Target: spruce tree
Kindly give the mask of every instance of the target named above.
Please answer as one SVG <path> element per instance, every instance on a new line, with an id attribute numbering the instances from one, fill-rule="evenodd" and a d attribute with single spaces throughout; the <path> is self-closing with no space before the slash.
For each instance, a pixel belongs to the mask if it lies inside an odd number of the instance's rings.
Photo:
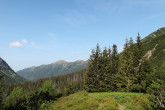
<path id="1" fill-rule="evenodd" d="M 109 46 L 108 51 L 108 56 L 110 59 L 111 55 L 111 48 Z"/>
<path id="2" fill-rule="evenodd" d="M 99 44 L 97 44 L 96 49 L 93 49 L 92 51 L 92 55 L 91 55 L 89 60 L 88 63 L 88 68 L 86 73 L 85 84 L 85 89 L 90 92 L 98 91 L 100 87 L 99 82 L 100 73 L 101 65 L 101 50 L 99 46 Z"/>
<path id="3" fill-rule="evenodd" d="M 115 75 L 113 75 L 112 66 L 113 65 L 112 62 L 113 64 L 112 59 L 112 52 L 110 47 L 108 48 L 108 52 L 107 65 L 105 70 L 106 72 L 105 80 L 106 82 L 106 91 L 113 91 L 113 89 L 114 87 L 113 88 L 114 78 L 111 78 Z"/>
<path id="4" fill-rule="evenodd" d="M 134 83 L 134 77 L 135 79 L 134 73 L 135 69 L 134 71 L 133 62 L 133 53 L 132 55 L 133 51 L 132 47 L 133 45 L 133 41 L 131 38 L 129 42 L 128 41 L 126 38 L 126 43 L 125 43 L 123 52 L 121 54 L 119 59 L 120 59 L 118 72 L 117 76 L 119 81 L 117 82 L 118 90 L 123 91 L 127 91 L 127 92 L 131 91 L 131 87 Z"/>
<path id="5" fill-rule="evenodd" d="M 134 53 L 135 60 L 134 58 L 134 66 L 138 67 L 142 58 L 142 52 L 143 54 L 142 45 L 141 38 L 139 32 L 136 40 L 135 50 L 134 48 L 135 52 Z"/>
<path id="6" fill-rule="evenodd" d="M 138 32 L 137 41 L 136 39 L 137 45 L 137 47 L 140 49 L 142 45 L 141 40 L 140 34 Z"/>
<path id="7" fill-rule="evenodd" d="M 115 44 L 112 46 L 112 50 L 110 64 L 110 66 L 111 64 L 109 73 L 110 87 L 111 85 L 110 90 L 112 91 L 116 91 L 117 87 L 116 84 L 118 80 L 116 77 L 116 75 L 118 71 L 118 66 L 119 60 L 117 47 Z"/>
<path id="8" fill-rule="evenodd" d="M 101 54 L 101 57 L 102 55 L 100 62 L 101 60 L 101 68 L 99 74 L 99 86 L 100 86 L 98 91 L 102 91 L 103 92 L 108 90 L 108 83 L 107 85 L 108 77 L 108 70 L 107 72 L 108 68 L 109 64 L 108 66 L 109 62 L 108 60 L 109 56 L 108 58 L 109 54 L 107 49 L 106 46 Z"/>
<path id="9" fill-rule="evenodd" d="M 152 66 L 150 59 L 147 59 L 143 58 L 139 67 L 138 80 L 139 87 L 139 91 L 137 92 L 146 92 L 147 88 L 152 82 L 152 80 L 150 80 L 154 78 L 152 78 L 154 75 L 154 68 Z"/>
<path id="10" fill-rule="evenodd" d="M 114 44 L 112 48 L 112 55 L 111 53 L 112 59 L 112 68 L 111 69 L 112 73 L 116 74 L 118 69 L 118 64 L 119 60 L 118 55 L 117 45 Z"/>

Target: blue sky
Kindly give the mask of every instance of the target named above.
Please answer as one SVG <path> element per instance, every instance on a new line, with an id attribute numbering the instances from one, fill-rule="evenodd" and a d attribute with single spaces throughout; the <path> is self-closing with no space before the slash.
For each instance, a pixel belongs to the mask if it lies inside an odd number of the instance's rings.
<path id="1" fill-rule="evenodd" d="M 88 60 L 92 48 L 96 48 L 95 47 L 98 41 L 101 47 L 107 46 L 111 46 L 114 44 L 118 44 L 118 50 L 121 51 L 126 38 L 127 37 L 131 37 L 136 38 L 138 32 L 140 32 L 142 39 L 152 32 L 160 28 L 165 26 L 165 7 L 165 0 L 0 0 L 0 57 L 4 59 L 15 71 L 20 70 L 27 67 L 36 66 L 43 64 L 48 64 L 56 61 L 61 59 L 69 61 L 74 61 L 79 59 L 84 60 Z"/>

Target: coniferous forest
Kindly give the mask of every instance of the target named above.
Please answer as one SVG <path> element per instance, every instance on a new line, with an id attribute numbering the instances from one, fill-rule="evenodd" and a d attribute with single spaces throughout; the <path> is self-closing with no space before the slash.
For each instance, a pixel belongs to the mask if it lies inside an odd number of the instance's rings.
<path id="1" fill-rule="evenodd" d="M 96 49 L 92 50 L 92 54 L 90 57 L 89 62 L 89 66 L 87 70 L 86 76 L 85 87 L 87 91 L 92 92 L 114 91 L 133 92 L 146 92 L 147 87 L 148 87 L 151 82 L 147 78 L 150 77 L 154 74 L 154 70 L 150 62 L 150 59 L 147 58 L 147 56 L 143 56 L 142 42 L 141 41 L 139 33 L 137 37 L 136 44 L 131 37 L 129 40 L 127 38 L 125 43 L 123 52 L 120 54 L 118 54 L 117 47 L 115 44 L 111 47 L 113 49 L 105 47 L 102 52 L 98 44 L 97 43 Z"/>
<path id="2" fill-rule="evenodd" d="M 27 81 L 27 82 L 20 84 L 7 84 L 2 81 L 3 76 L 0 76 L 0 110 L 53 110 L 53 103 L 57 102 L 53 102 L 61 98 L 80 91 L 86 91 L 85 96 L 89 93 L 90 94 L 98 92 L 99 93 L 105 92 L 109 93 L 113 92 L 130 93 L 139 93 L 148 94 L 141 99 L 140 97 L 135 97 L 136 101 L 132 101 L 131 103 L 136 104 L 141 107 L 137 108 L 135 107 L 130 109 L 162 110 L 165 109 L 165 80 L 163 69 L 158 69 L 152 65 L 153 59 L 150 59 L 151 55 L 150 50 L 148 53 L 144 48 L 145 44 L 143 43 L 146 41 L 140 39 L 140 35 L 139 33 L 135 41 L 131 38 L 125 40 L 123 51 L 120 53 L 118 53 L 117 45 L 114 44 L 112 47 L 108 47 L 100 48 L 99 44 L 97 44 L 95 49 L 92 50 L 90 57 L 88 61 L 88 68 L 74 73 L 53 77 L 49 78 L 45 78 L 32 82 Z M 122 99 L 122 101 L 126 102 L 132 99 Z M 140 101 L 143 99 L 142 103 L 135 103 Z M 114 106 L 118 109 L 118 105 Z M 111 110 L 111 107 L 107 109 Z M 102 98 L 98 100 L 103 100 Z M 110 100 L 115 100 L 114 98 Z"/>

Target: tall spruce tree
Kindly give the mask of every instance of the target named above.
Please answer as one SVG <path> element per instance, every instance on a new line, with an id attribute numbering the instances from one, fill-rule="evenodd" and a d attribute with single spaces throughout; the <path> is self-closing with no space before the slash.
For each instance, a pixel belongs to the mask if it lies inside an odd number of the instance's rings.
<path id="1" fill-rule="evenodd" d="M 108 60 L 109 58 L 109 54 L 107 49 L 106 46 L 101 54 L 101 66 L 99 80 L 99 86 L 100 86 L 98 91 L 103 91 L 101 92 L 109 90 L 108 89 L 108 83 L 107 85 L 108 77 L 109 74 L 108 73 L 108 68 L 109 64 L 108 66 L 109 62 Z"/>
<path id="2" fill-rule="evenodd" d="M 90 92 L 98 91 L 100 87 L 99 82 L 100 73 L 101 65 L 101 50 L 99 46 L 99 44 L 97 44 L 96 49 L 93 49 L 92 51 L 92 55 L 91 55 L 89 60 L 88 63 L 88 68 L 86 73 L 85 84 L 85 89 Z"/>
<path id="3" fill-rule="evenodd" d="M 144 85 L 145 83 L 144 78 L 146 77 L 147 73 L 144 71 L 146 71 L 145 68 L 149 68 L 150 66 L 150 61 L 145 59 L 144 57 L 143 59 L 143 52 L 141 38 L 139 32 L 136 40 L 136 44 L 134 46 L 134 66 L 136 70 L 136 78 L 135 83 L 133 87 L 133 91 L 137 92 L 141 92 L 144 91 Z"/>
<path id="4" fill-rule="evenodd" d="M 118 54 L 117 45 L 114 44 L 112 48 L 112 55 L 111 53 L 112 59 L 112 68 L 111 69 L 112 73 L 116 74 L 118 70 L 118 65 L 119 59 Z"/>
<path id="5" fill-rule="evenodd" d="M 139 32 L 136 40 L 135 50 L 134 48 L 135 52 L 134 53 L 134 66 L 137 67 L 138 67 L 142 58 L 142 52 L 143 54 L 142 45 L 141 38 Z"/>
<path id="6" fill-rule="evenodd" d="M 118 53 L 117 46 L 114 44 L 112 47 L 111 59 L 110 64 L 111 64 L 110 69 L 109 76 L 110 84 L 111 88 L 110 86 L 110 91 L 116 91 L 117 87 L 116 84 L 118 80 L 116 77 L 116 75 L 118 71 L 119 58 Z"/>
<path id="7" fill-rule="evenodd" d="M 108 48 L 108 52 L 107 65 L 105 70 L 106 72 L 105 80 L 106 84 L 106 91 L 113 91 L 114 87 L 113 88 L 114 81 L 112 77 L 114 76 L 113 73 L 112 67 L 113 65 L 112 56 L 112 52 L 110 47 Z M 114 50 L 114 49 L 113 48 L 113 50 Z"/>
<path id="8" fill-rule="evenodd" d="M 117 76 L 119 81 L 117 82 L 118 90 L 121 91 L 127 91 L 127 92 L 131 91 L 131 87 L 134 83 L 134 77 L 135 79 L 134 73 L 135 71 L 133 65 L 133 41 L 131 37 L 129 43 L 127 39 L 126 38 L 126 43 L 125 43 L 123 52 L 121 54 L 119 59 L 120 59 L 118 72 Z"/>

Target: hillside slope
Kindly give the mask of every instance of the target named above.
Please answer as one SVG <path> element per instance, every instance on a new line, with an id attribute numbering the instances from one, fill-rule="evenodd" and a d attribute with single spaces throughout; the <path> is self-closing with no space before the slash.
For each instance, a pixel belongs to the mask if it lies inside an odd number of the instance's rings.
<path id="1" fill-rule="evenodd" d="M 34 81 L 38 79 L 43 78 L 55 76 L 61 75 L 65 74 L 79 71 L 84 69 L 87 68 L 87 61 L 80 61 L 80 60 L 73 62 L 69 62 L 61 60 L 60 60 L 56 62 L 48 65 L 43 65 L 36 67 L 27 68 L 19 71 L 17 73 L 23 77 L 29 80 Z"/>
<path id="2" fill-rule="evenodd" d="M 165 28 L 161 28 L 156 31 L 150 34 L 150 35 L 143 39 L 143 48 L 145 53 L 150 52 L 148 51 L 153 50 L 150 54 L 152 63 L 155 68 L 159 70 L 162 69 L 164 69 L 165 71 Z"/>
<path id="3" fill-rule="evenodd" d="M 22 83 L 26 81 L 24 78 L 16 74 L 5 61 L 1 58 L 0 59 L 0 75 L 4 76 L 3 77 L 3 82 L 5 83 L 9 83 L 13 84 L 18 83 Z"/>

